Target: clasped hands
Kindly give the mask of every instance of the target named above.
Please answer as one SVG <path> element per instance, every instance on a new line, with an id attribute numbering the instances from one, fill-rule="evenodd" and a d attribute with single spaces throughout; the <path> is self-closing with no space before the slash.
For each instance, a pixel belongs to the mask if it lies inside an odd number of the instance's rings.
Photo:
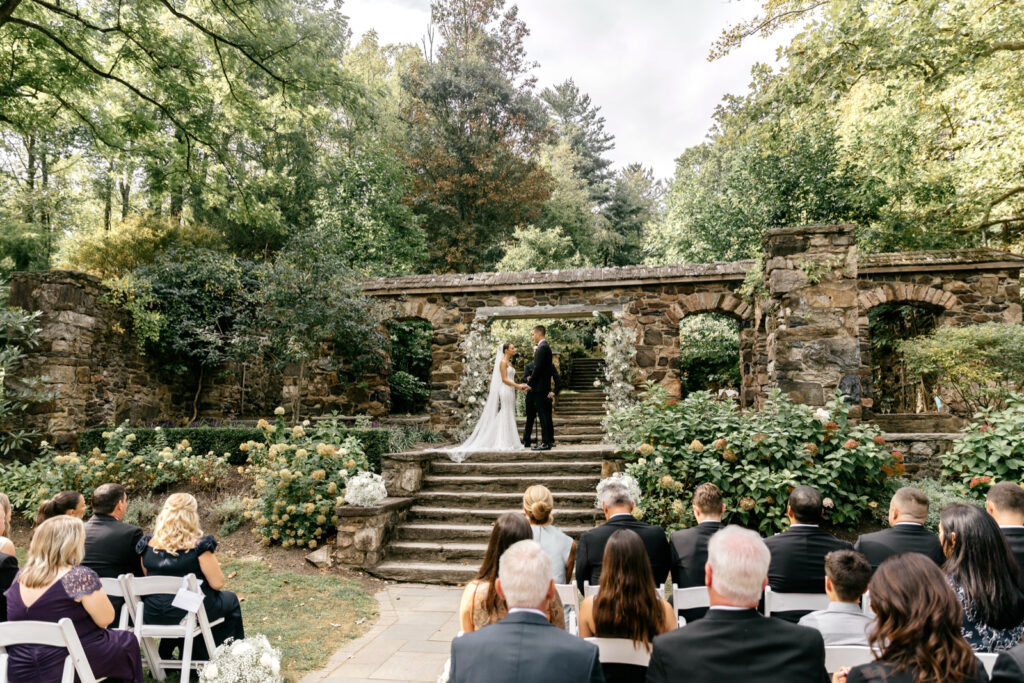
<path id="1" fill-rule="evenodd" d="M 528 384 L 524 383 L 516 385 L 516 388 L 525 392 L 528 392 L 530 388 Z M 553 391 L 548 393 L 547 398 L 553 400 L 555 396 L 555 394 Z"/>

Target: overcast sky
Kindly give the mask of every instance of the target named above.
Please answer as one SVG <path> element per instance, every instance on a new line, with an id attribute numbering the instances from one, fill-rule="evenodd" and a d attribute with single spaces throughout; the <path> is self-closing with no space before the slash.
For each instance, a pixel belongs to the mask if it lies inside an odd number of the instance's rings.
<path id="1" fill-rule="evenodd" d="M 701 142 L 711 124 L 712 111 L 724 94 L 746 92 L 751 65 L 759 61 L 775 64 L 776 46 L 788 41 L 794 32 L 779 33 L 768 40 L 749 41 L 743 48 L 713 63 L 706 60 L 710 45 L 726 26 L 757 13 L 759 2 L 747 0 L 518 0 L 520 15 L 531 32 L 526 42 L 529 57 L 540 64 L 536 72 L 539 89 L 572 77 L 583 92 L 588 93 L 607 119 L 606 129 L 615 136 L 616 147 L 609 154 L 617 167 L 636 161 L 653 168 L 657 177 L 668 178 L 674 173 L 674 159 L 687 147 Z M 344 0 L 343 11 L 349 16 L 354 41 L 371 28 L 378 32 L 381 43 L 419 43 L 429 23 L 429 0 Z"/>

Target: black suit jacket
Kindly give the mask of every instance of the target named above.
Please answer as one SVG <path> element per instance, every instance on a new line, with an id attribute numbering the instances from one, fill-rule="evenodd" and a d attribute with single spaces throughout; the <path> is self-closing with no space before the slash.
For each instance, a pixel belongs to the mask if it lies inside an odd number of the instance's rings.
<path id="1" fill-rule="evenodd" d="M 864 554 L 874 569 L 890 556 L 905 552 L 916 552 L 927 556 L 940 566 L 945 562 L 945 557 L 937 536 L 927 530 L 921 524 L 897 524 L 896 526 L 860 536 L 854 545 L 854 550 Z"/>
<path id="2" fill-rule="evenodd" d="M 1002 652 L 998 656 L 994 666 L 991 678 L 992 683 L 1024 683 L 1024 643 Z"/>
<path id="3" fill-rule="evenodd" d="M 885 662 L 876 661 L 872 663 L 855 667 L 849 672 L 846 683 L 866 683 L 870 682 L 899 683 L 915 683 L 915 670 L 911 670 L 900 672 L 896 672 L 893 666 Z M 975 676 L 969 679 L 966 683 L 988 683 L 990 679 L 982 663 L 976 659 L 977 668 Z M 996 680 L 993 676 L 992 681 Z"/>
<path id="4" fill-rule="evenodd" d="M 703 619 L 655 638 L 646 681 L 652 683 L 730 683 L 736 681 L 756 681 L 760 683 L 825 683 L 828 679 L 825 669 L 823 638 L 817 630 L 763 617 L 754 610 L 729 611 L 711 609 Z"/>
<path id="5" fill-rule="evenodd" d="M 628 529 L 634 531 L 641 537 L 650 558 L 655 584 L 660 586 L 668 576 L 671 562 L 669 546 L 664 529 L 659 526 L 648 524 L 636 519 L 631 515 L 617 515 L 599 527 L 587 531 L 582 534 L 577 545 L 576 564 L 576 573 L 577 585 L 582 593 L 585 580 L 592 585 L 598 585 L 605 546 L 611 534 L 620 529 Z"/>
<path id="6" fill-rule="evenodd" d="M 1000 527 L 1003 534 L 1007 541 L 1014 556 L 1017 560 L 1018 565 L 1024 572 L 1024 528 L 1014 527 Z"/>
<path id="7" fill-rule="evenodd" d="M 604 678 L 597 647 L 552 625 L 542 616 L 527 612 L 516 612 L 491 625 L 456 638 L 451 642 L 450 683 L 604 683 Z"/>
<path id="8" fill-rule="evenodd" d="M 771 560 L 768 572 L 769 585 L 775 592 L 806 593 L 824 593 L 824 560 L 826 555 L 834 550 L 853 549 L 852 544 L 839 539 L 816 526 L 793 526 L 786 531 L 767 538 L 765 542 L 771 553 Z M 795 622 L 809 611 L 790 611 L 771 614 L 785 620 Z"/>
<path id="9" fill-rule="evenodd" d="M 534 367 L 528 382 L 530 393 L 537 393 L 546 395 L 552 391 L 551 384 L 554 367 L 553 360 L 553 355 L 550 346 L 546 340 L 542 340 L 537 346 L 534 355 L 533 361 Z"/>
<path id="10" fill-rule="evenodd" d="M 707 546 L 712 535 L 724 526 L 720 521 L 707 521 L 690 528 L 673 532 L 670 537 L 671 565 L 672 582 L 681 588 L 705 586 L 705 566 L 707 559 Z M 682 611 L 682 615 L 688 622 L 701 618 L 706 611 L 706 607 Z"/>
<path id="11" fill-rule="evenodd" d="M 553 390 L 555 394 L 560 393 L 561 387 L 561 379 L 557 368 L 552 363 L 552 374 L 551 376 L 554 386 Z M 535 366 L 532 360 L 525 365 L 524 372 L 525 381 L 529 383 L 533 373 L 534 368 Z"/>
<path id="12" fill-rule="evenodd" d="M 111 516 L 95 513 L 85 525 L 85 553 L 82 565 L 94 570 L 101 578 L 115 578 L 126 573 L 142 576 L 141 557 L 134 551 L 144 532 L 139 527 L 121 522 Z"/>
<path id="13" fill-rule="evenodd" d="M 19 568 L 18 562 L 16 556 L 0 553 L 0 622 L 7 620 L 7 610 L 6 597 L 4 594 L 13 583 Z"/>

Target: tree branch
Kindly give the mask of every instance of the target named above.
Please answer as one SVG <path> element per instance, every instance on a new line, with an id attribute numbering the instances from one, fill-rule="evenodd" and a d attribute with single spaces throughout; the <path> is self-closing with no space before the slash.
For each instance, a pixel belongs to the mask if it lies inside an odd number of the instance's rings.
<path id="1" fill-rule="evenodd" d="M 120 30 L 120 26 L 105 27 L 91 23 L 76 12 L 72 12 L 58 5 L 42 0 L 29 0 L 30 2 L 53 12 L 70 18 L 80 23 L 91 30 L 97 31 L 103 33 L 115 32 Z"/>
<path id="2" fill-rule="evenodd" d="M 20 4 L 22 0 L 3 0 L 2 4 L 0 4 L 0 25 L 8 21 L 11 15 Z"/>
<path id="3" fill-rule="evenodd" d="M 991 54 L 998 51 L 1024 51 L 1024 40 L 1017 40 L 1015 41 L 997 41 L 991 44 L 986 54 Z"/>

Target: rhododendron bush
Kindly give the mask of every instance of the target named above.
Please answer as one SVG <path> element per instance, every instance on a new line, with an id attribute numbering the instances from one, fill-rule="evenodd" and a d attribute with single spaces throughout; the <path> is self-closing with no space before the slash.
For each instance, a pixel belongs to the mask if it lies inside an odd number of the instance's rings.
<path id="1" fill-rule="evenodd" d="M 887 500 L 892 487 L 888 478 L 903 473 L 902 454 L 888 449 L 878 429 L 870 425 L 850 425 L 847 405 L 838 394 L 823 408 L 816 409 L 793 402 L 778 392 L 773 392 L 760 409 L 741 410 L 733 401 L 718 401 L 708 392 L 697 392 L 680 401 L 670 399 L 663 388 L 648 383 L 640 403 L 609 416 L 609 436 L 627 462 L 626 472 L 638 481 L 642 490 L 644 520 L 670 528 L 693 525 L 691 498 L 695 486 L 710 481 L 722 489 L 726 506 L 726 520 L 768 533 L 786 528 L 786 504 L 790 490 L 797 485 L 812 485 L 824 495 L 826 520 L 836 526 L 853 527 L 869 514 L 879 500 Z"/>
<path id="2" fill-rule="evenodd" d="M 942 456 L 944 474 L 974 490 L 973 495 L 983 495 L 991 485 L 999 481 L 1013 481 L 1018 483 L 1024 480 L 1024 407 L 1024 394 L 1010 394 L 1006 400 L 1006 407 L 998 410 L 990 408 L 980 410 L 963 430 L 963 437 L 955 442 L 951 450 Z"/>

